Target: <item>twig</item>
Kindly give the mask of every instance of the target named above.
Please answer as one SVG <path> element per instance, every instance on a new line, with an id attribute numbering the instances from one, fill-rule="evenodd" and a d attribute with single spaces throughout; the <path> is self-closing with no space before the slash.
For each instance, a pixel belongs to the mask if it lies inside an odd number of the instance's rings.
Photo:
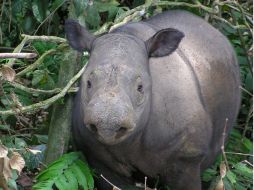
<path id="1" fill-rule="evenodd" d="M 234 25 L 226 20 L 218 16 L 214 15 L 213 14 L 212 18 L 220 21 L 230 26 L 231 28 L 236 29 L 249 29 L 244 25 Z"/>
<path id="2" fill-rule="evenodd" d="M 37 54 L 35 53 L 0 53 L 0 58 L 22 58 L 29 59 L 37 57 Z"/>
<path id="3" fill-rule="evenodd" d="M 243 87 L 241 86 L 238 87 L 245 92 L 252 97 L 253 97 L 253 94 Z"/>
<path id="4" fill-rule="evenodd" d="M 225 121 L 224 132 L 223 130 L 222 137 L 222 144 L 221 149 L 225 162 L 228 172 L 230 170 L 226 156 L 224 148 L 226 135 L 227 124 L 228 122 L 228 118 L 226 118 Z"/>
<path id="5" fill-rule="evenodd" d="M 22 113 L 33 112 L 43 108 L 44 109 L 45 109 L 61 98 L 63 98 L 70 88 L 82 74 L 83 73 L 85 69 L 87 64 L 85 64 L 81 70 L 72 78 L 62 90 L 61 92 L 54 96 L 50 98 L 45 100 L 38 103 L 37 103 L 27 106 L 22 107 L 18 109 L 12 110 L 0 111 L 0 115 L 13 115 L 18 113 Z"/>
<path id="6" fill-rule="evenodd" d="M 122 190 L 113 184 L 101 174 L 100 176 L 108 183 L 112 186 L 114 190 L 116 189 L 117 190 Z"/>
<path id="7" fill-rule="evenodd" d="M 253 167 L 253 163 L 252 165 L 249 161 L 245 160 L 241 162 L 246 163 L 252 167 Z"/>
<path id="8" fill-rule="evenodd" d="M 147 189 L 147 177 L 145 175 L 145 182 L 144 187 L 145 185 L 145 190 Z"/>
<path id="9" fill-rule="evenodd" d="M 253 157 L 253 155 L 251 154 L 241 153 L 229 152 L 225 152 L 225 154 L 231 154 L 236 155 L 249 156 Z"/>

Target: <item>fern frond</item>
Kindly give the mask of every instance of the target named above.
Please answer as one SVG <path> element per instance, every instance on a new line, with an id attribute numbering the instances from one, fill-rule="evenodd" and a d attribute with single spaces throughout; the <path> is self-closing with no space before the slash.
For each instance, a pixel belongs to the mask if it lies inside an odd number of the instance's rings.
<path id="1" fill-rule="evenodd" d="M 81 154 L 76 152 L 71 152 L 73 153 L 66 154 L 56 161 L 48 166 L 48 168 L 42 172 L 36 177 L 38 183 L 33 186 L 33 190 L 52 190 L 56 188 L 55 187 L 60 190 L 79 190 L 79 187 L 82 187 L 83 190 L 92 190 L 94 187 L 94 183 L 91 171 L 86 163 L 81 160 L 82 156 Z"/>

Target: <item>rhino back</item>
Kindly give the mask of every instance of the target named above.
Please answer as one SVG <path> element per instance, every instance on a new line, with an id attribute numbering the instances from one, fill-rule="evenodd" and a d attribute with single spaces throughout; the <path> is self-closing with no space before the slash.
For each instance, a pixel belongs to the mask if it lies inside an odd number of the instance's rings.
<path id="1" fill-rule="evenodd" d="M 198 143 L 208 144 L 202 148 L 209 150 L 207 153 L 212 159 L 220 149 L 222 139 L 222 135 L 225 123 L 225 119 L 228 118 L 227 128 L 228 132 L 232 127 L 235 121 L 239 108 L 240 103 L 239 74 L 239 69 L 233 49 L 227 39 L 217 30 L 200 18 L 184 11 L 169 11 L 158 15 L 146 21 L 148 23 L 154 27 L 163 28 L 174 28 L 184 32 L 185 36 L 176 51 L 172 54 L 168 56 L 160 58 L 150 58 L 150 67 L 153 83 L 153 98 L 152 111 L 150 121 L 150 132 L 146 135 L 147 139 L 155 139 L 149 142 L 149 146 L 158 144 L 155 136 L 165 134 L 164 140 L 172 138 L 178 134 L 187 134 L 179 138 L 184 140 L 190 133 L 194 143 Z M 212 160 L 207 160 L 208 165 Z"/>

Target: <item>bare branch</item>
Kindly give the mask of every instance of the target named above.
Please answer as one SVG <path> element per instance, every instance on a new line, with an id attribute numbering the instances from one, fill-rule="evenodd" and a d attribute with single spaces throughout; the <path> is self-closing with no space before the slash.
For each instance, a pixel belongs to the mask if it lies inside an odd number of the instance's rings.
<path id="1" fill-rule="evenodd" d="M 224 147 L 225 145 L 226 132 L 227 128 L 228 118 L 226 118 L 225 121 L 224 130 L 222 134 L 222 144 L 221 149 L 225 162 L 228 172 L 230 170 L 227 159 Z"/>
<path id="2" fill-rule="evenodd" d="M 108 183 L 113 187 L 113 190 L 122 190 L 113 184 L 101 174 L 100 176 Z"/>
<path id="3" fill-rule="evenodd" d="M 29 59 L 37 57 L 37 54 L 35 53 L 0 53 L 0 58 L 22 58 Z"/>
<path id="4" fill-rule="evenodd" d="M 27 39 L 28 42 L 35 40 L 44 41 L 50 42 L 61 43 L 67 43 L 67 40 L 66 39 L 54 36 L 33 36 L 22 34 L 21 36 Z"/>

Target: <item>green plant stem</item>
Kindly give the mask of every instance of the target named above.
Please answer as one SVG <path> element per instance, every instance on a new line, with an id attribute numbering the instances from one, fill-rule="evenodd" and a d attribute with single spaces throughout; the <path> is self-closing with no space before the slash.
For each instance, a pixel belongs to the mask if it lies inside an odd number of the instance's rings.
<path id="1" fill-rule="evenodd" d="M 13 53 L 20 53 L 24 46 L 27 42 L 27 37 L 24 37 L 20 44 L 14 49 Z M 16 59 L 15 58 L 11 58 L 13 59 L 10 59 L 6 65 L 10 67 L 12 67 L 14 64 Z"/>
<path id="2" fill-rule="evenodd" d="M 0 111 L 0 115 L 12 115 L 20 113 L 33 112 L 34 112 L 40 109 L 45 109 L 61 98 L 63 98 L 71 87 L 80 77 L 84 71 L 86 67 L 86 65 L 72 78 L 62 90 L 61 92 L 54 96 L 41 102 L 37 103 L 27 106 L 22 107 L 18 109 L 12 110 Z"/>
<path id="3" fill-rule="evenodd" d="M 45 59 L 45 57 L 52 54 L 56 52 L 56 49 L 52 49 L 47 51 L 44 54 L 32 64 L 27 67 L 23 70 L 16 74 L 16 77 L 19 77 L 24 75 L 28 72 L 30 72 L 37 68 L 38 66 L 42 64 L 44 59 Z"/>
<path id="4" fill-rule="evenodd" d="M 59 93 L 63 90 L 59 88 L 58 88 L 50 90 L 45 90 L 30 88 L 23 85 L 15 82 L 11 82 L 6 80 L 5 82 L 6 82 L 12 86 L 17 89 L 19 89 L 28 93 L 33 94 L 39 94 L 50 95 Z M 77 86 L 76 88 L 70 88 L 68 91 L 68 93 L 73 93 L 78 91 L 78 90 Z"/>
<path id="5" fill-rule="evenodd" d="M 60 50 L 62 50 L 67 47 L 67 44 L 61 44 L 58 48 L 49 50 L 47 51 L 38 59 L 32 64 L 27 67 L 23 70 L 16 74 L 16 77 L 18 77 L 22 76 L 28 72 L 30 72 L 37 68 L 38 66 L 42 64 L 44 59 L 49 55 L 56 53 Z"/>
<path id="6" fill-rule="evenodd" d="M 246 132 L 248 131 L 250 119 L 253 117 L 253 98 L 251 98 L 250 101 L 251 106 L 250 107 L 247 117 L 245 121 L 244 130 L 242 134 L 242 137 L 245 137 L 246 136 Z"/>

